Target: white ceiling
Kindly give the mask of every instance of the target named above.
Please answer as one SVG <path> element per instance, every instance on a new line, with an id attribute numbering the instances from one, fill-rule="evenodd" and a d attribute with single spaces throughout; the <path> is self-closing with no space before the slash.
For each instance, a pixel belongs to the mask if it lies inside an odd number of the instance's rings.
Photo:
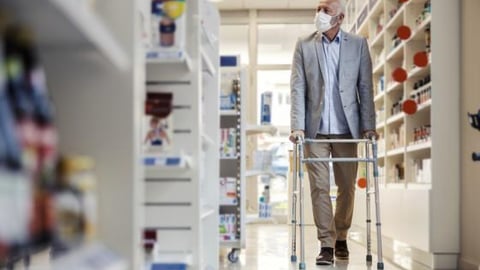
<path id="1" fill-rule="evenodd" d="M 316 5 L 318 4 L 318 0 L 210 0 L 215 3 L 220 10 L 230 10 L 253 9 L 315 9 Z"/>

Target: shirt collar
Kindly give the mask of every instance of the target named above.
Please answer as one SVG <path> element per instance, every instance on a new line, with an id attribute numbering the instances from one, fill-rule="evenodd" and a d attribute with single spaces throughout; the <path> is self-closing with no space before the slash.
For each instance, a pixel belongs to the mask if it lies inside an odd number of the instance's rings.
<path id="1" fill-rule="evenodd" d="M 330 42 L 330 41 L 326 36 L 323 32 L 322 34 L 322 38 L 323 42 L 331 43 L 335 42 L 336 43 L 340 43 L 342 32 L 343 31 L 339 30 L 336 36 L 333 40 L 333 41 Z"/>

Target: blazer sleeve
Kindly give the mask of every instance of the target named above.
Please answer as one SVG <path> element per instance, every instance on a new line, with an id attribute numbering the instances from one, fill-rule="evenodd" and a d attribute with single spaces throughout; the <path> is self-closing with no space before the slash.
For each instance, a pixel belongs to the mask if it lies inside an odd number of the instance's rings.
<path id="1" fill-rule="evenodd" d="M 306 88 L 307 86 L 305 74 L 304 65 L 302 46 L 301 40 L 299 39 L 296 44 L 292 64 L 290 85 L 291 87 L 291 130 L 305 130 L 306 99 Z"/>
<path id="2" fill-rule="evenodd" d="M 360 131 L 363 132 L 369 130 L 376 130 L 375 107 L 373 99 L 372 69 L 372 64 L 369 50 L 368 45 L 366 39 L 362 39 L 361 50 L 360 67 L 358 80 L 357 84 L 358 88 L 358 92 L 360 104 Z"/>

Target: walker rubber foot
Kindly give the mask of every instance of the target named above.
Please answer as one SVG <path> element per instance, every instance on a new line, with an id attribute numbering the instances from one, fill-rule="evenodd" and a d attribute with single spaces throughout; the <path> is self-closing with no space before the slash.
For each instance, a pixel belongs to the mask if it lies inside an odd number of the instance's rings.
<path id="1" fill-rule="evenodd" d="M 368 255 L 367 254 L 366 259 L 367 264 L 369 262 L 370 264 L 373 260 L 372 255 Z"/>
<path id="2" fill-rule="evenodd" d="M 295 255 L 291 255 L 291 262 L 296 262 L 297 260 L 297 256 Z"/>
<path id="3" fill-rule="evenodd" d="M 384 269 L 384 265 L 383 262 L 378 262 L 377 265 L 377 269 L 382 270 Z"/>
<path id="4" fill-rule="evenodd" d="M 301 270 L 305 270 L 306 268 L 306 266 L 304 262 L 303 262 L 299 264 L 299 269 Z"/>

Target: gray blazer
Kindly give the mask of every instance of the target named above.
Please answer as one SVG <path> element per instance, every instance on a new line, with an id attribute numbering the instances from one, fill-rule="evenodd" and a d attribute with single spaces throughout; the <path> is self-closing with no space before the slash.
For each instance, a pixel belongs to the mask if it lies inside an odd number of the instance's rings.
<path id="1" fill-rule="evenodd" d="M 324 80 L 322 74 L 326 73 L 323 59 L 323 52 L 322 35 L 317 32 L 299 39 L 296 45 L 293 59 L 291 77 L 291 130 L 304 130 L 306 138 L 315 138 L 320 125 L 324 96 Z M 339 88 L 341 100 L 350 131 L 353 138 L 360 138 L 363 131 L 370 130 L 375 130 L 375 109 L 373 100 L 372 77 L 372 65 L 368 45 L 366 39 L 342 31 L 342 41 L 340 49 L 339 70 Z"/>

